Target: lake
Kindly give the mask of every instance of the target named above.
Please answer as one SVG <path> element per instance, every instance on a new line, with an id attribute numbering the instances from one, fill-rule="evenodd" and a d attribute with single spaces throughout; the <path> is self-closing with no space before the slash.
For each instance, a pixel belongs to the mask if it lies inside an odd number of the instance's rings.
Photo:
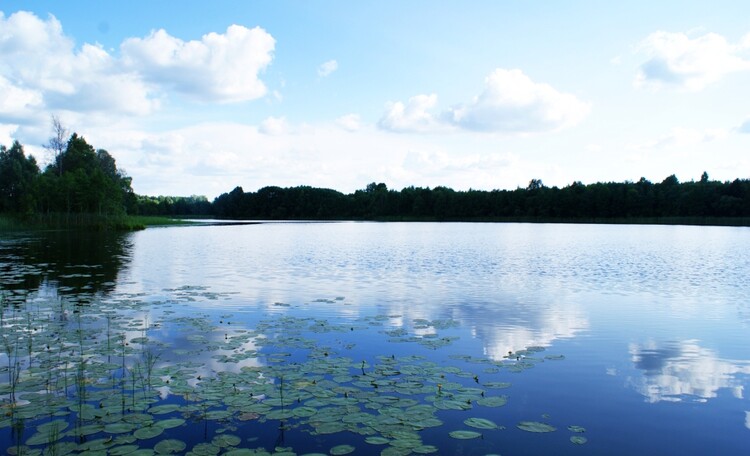
<path id="1" fill-rule="evenodd" d="M 0 449 L 11 454 L 325 454 L 602 455 L 662 454 L 667 455 L 745 454 L 750 446 L 750 342 L 750 229 L 733 227 L 540 224 L 400 223 L 274 223 L 156 228 L 133 233 L 19 233 L 0 236 L 0 262 L 2 351 L 0 355 Z"/>

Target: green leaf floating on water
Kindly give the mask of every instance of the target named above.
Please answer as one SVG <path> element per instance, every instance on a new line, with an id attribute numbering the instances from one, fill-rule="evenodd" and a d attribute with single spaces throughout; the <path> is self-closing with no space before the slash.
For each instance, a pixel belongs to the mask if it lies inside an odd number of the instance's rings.
<path id="1" fill-rule="evenodd" d="M 531 421 L 522 421 L 516 426 L 520 429 L 524 431 L 538 433 L 543 433 L 556 431 L 556 428 L 548 424 L 539 422 Z"/>
<path id="2" fill-rule="evenodd" d="M 156 406 L 149 408 L 147 411 L 153 415 L 159 415 L 173 412 L 179 410 L 179 405 L 175 404 L 165 404 Z"/>
<path id="3" fill-rule="evenodd" d="M 342 455 L 349 454 L 355 451 L 355 447 L 350 445 L 338 445 L 330 449 L 330 454 L 335 456 L 336 455 Z"/>
<path id="4" fill-rule="evenodd" d="M 171 418 L 169 419 L 161 420 L 155 423 L 155 425 L 164 429 L 169 429 L 181 426 L 185 423 L 185 419 L 179 418 Z"/>
<path id="5" fill-rule="evenodd" d="M 150 439 L 156 437 L 160 435 L 164 432 L 164 427 L 154 425 L 152 426 L 141 428 L 135 431 L 133 435 L 140 440 L 145 440 Z"/>
<path id="6" fill-rule="evenodd" d="M 119 423 L 114 423 L 106 425 L 104 429 L 104 432 L 112 434 L 116 434 L 125 433 L 133 431 L 136 427 L 136 425 L 130 423 L 118 422 Z"/>
<path id="7" fill-rule="evenodd" d="M 481 418 L 471 418 L 464 420 L 464 424 L 471 427 L 479 429 L 498 429 L 498 425 L 492 421 L 487 419 Z"/>
<path id="8" fill-rule="evenodd" d="M 115 447 L 108 450 L 108 454 L 114 456 L 121 456 L 131 454 L 139 449 L 139 445 L 124 445 L 122 446 Z"/>
<path id="9" fill-rule="evenodd" d="M 508 400 L 507 396 L 491 396 L 489 397 L 484 397 L 476 401 L 477 404 L 488 407 L 498 407 L 506 405 Z"/>
<path id="10" fill-rule="evenodd" d="M 370 436 L 365 439 L 365 442 L 369 444 L 376 445 L 382 445 L 387 444 L 391 441 L 390 440 L 384 437 L 378 436 Z"/>
<path id="11" fill-rule="evenodd" d="M 173 454 L 181 452 L 186 448 L 186 443 L 182 441 L 174 439 L 167 439 L 159 442 L 155 445 L 154 450 L 159 454 Z"/>
<path id="12" fill-rule="evenodd" d="M 241 443 L 241 438 L 235 435 L 227 434 L 223 434 L 215 437 L 212 441 L 212 443 L 220 447 L 227 447 L 236 446 Z"/>
<path id="13" fill-rule="evenodd" d="M 450 437 L 457 439 L 465 440 L 477 438 L 481 436 L 482 434 L 478 432 L 474 431 L 464 430 L 460 430 L 456 431 L 449 432 Z"/>

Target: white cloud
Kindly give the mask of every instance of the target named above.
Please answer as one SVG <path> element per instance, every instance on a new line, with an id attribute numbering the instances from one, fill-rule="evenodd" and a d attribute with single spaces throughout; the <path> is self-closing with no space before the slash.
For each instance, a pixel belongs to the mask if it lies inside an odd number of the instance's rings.
<path id="1" fill-rule="evenodd" d="M 43 104 L 41 92 L 36 90 L 30 90 L 15 86 L 0 74 L 0 116 L 6 116 L 18 118 L 23 116 L 29 111 L 39 107 Z"/>
<path id="2" fill-rule="evenodd" d="M 0 122 L 21 125 L 20 131 L 28 131 L 30 124 L 45 124 L 50 112 L 66 112 L 73 116 L 106 114 L 110 123 L 116 122 L 119 116 L 140 116 L 149 114 L 160 108 L 164 97 L 174 91 L 205 101 L 228 102 L 251 100 L 266 95 L 267 89 L 258 76 L 272 60 L 275 40 L 261 28 L 250 29 L 237 25 L 229 26 L 224 34 L 208 33 L 199 40 L 185 41 L 172 37 L 164 30 L 157 31 L 144 38 L 130 38 L 121 45 L 121 57 L 111 54 L 100 45 L 84 43 L 79 47 L 63 31 L 61 23 L 52 15 L 43 20 L 32 13 L 20 11 L 7 17 L 0 14 Z"/>
<path id="3" fill-rule="evenodd" d="M 419 95 L 411 98 L 405 106 L 402 102 L 390 103 L 387 111 L 379 123 L 381 128 L 399 132 L 425 132 L 446 131 L 458 129 L 473 131 L 513 134 L 524 134 L 557 131 L 577 124 L 587 116 L 590 110 L 590 104 L 580 100 L 573 95 L 559 92 L 547 84 L 534 82 L 520 70 L 496 69 L 485 79 L 485 90 L 470 102 L 457 105 L 436 117 L 429 111 L 436 106 L 437 95 Z"/>
<path id="4" fill-rule="evenodd" d="M 737 45 L 732 45 L 721 35 L 710 33 L 691 39 L 687 34 L 660 31 L 650 34 L 640 45 L 638 49 L 650 58 L 642 64 L 635 80 L 635 87 L 649 87 L 653 88 L 672 87 L 695 91 L 701 90 L 730 73 L 750 69 L 750 62 L 739 55 L 742 50 L 750 48 L 750 38 L 746 37 Z"/>
<path id="5" fill-rule="evenodd" d="M 345 130 L 350 132 L 354 132 L 360 129 L 360 116 L 356 114 L 348 114 L 340 117 L 336 120 L 336 124 Z"/>
<path id="6" fill-rule="evenodd" d="M 9 147 L 13 144 L 14 134 L 19 126 L 13 125 L 5 124 L 0 123 L 0 145 L 5 145 L 3 146 Z"/>
<path id="7" fill-rule="evenodd" d="M 434 108 L 437 102 L 437 94 L 425 95 L 421 94 L 410 98 L 406 105 L 401 102 L 389 102 L 386 107 L 387 111 L 379 122 L 379 126 L 384 129 L 396 132 L 427 132 L 436 131 L 444 127 L 435 118 L 429 111 Z"/>
<path id="8" fill-rule="evenodd" d="M 520 70 L 497 69 L 485 79 L 485 90 L 470 103 L 454 107 L 446 113 L 451 123 L 467 130 L 510 133 L 529 133 L 555 131 L 575 125 L 585 118 L 590 110 L 590 105 L 578 99 L 573 95 L 559 92 L 547 84 L 534 82 Z"/>
<path id="9" fill-rule="evenodd" d="M 323 77 L 327 77 L 338 69 L 338 64 L 336 60 L 329 60 L 320 65 L 317 70 L 318 76 Z"/>
<path id="10" fill-rule="evenodd" d="M 79 51 L 75 49 L 73 41 L 64 35 L 59 21 L 51 15 L 46 21 L 30 13 L 21 11 L 6 18 L 0 13 L 0 60 L 4 62 L 0 69 L 0 85 L 3 94 L 0 98 L 0 115 L 26 116 L 51 110 L 70 110 L 86 112 L 110 111 L 128 114 L 147 114 L 159 104 L 137 74 L 119 69 L 117 61 L 98 45 L 84 44 Z"/>
<path id="11" fill-rule="evenodd" d="M 750 134 L 750 119 L 748 119 L 739 126 L 736 130 L 741 133 Z"/>
<path id="12" fill-rule="evenodd" d="M 193 97 L 210 101 L 233 102 L 252 100 L 264 96 L 268 90 L 258 76 L 271 62 L 275 45 L 275 39 L 264 30 L 258 27 L 250 29 L 240 25 L 230 25 L 224 34 L 208 33 L 199 40 L 184 41 L 170 35 L 164 29 L 155 31 L 145 38 L 131 38 L 122 43 L 121 50 L 125 66 L 141 75 L 148 81 L 159 86 L 166 86 Z"/>
<path id="13" fill-rule="evenodd" d="M 724 129 L 709 129 L 699 130 L 677 127 L 671 129 L 669 133 L 663 135 L 657 138 L 635 146 L 635 149 L 671 148 L 678 147 L 685 147 L 725 139 L 728 134 L 728 130 Z"/>
<path id="14" fill-rule="evenodd" d="M 272 117 L 272 116 L 265 119 L 260 125 L 258 129 L 261 133 L 268 135 L 275 136 L 280 135 L 286 133 L 289 129 L 289 125 L 284 117 Z"/>

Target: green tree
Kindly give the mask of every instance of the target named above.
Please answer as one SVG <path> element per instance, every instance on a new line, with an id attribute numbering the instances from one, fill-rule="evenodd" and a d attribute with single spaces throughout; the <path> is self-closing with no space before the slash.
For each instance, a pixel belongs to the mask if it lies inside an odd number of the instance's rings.
<path id="1" fill-rule="evenodd" d="M 65 149 L 45 171 L 42 186 L 45 196 L 43 207 L 48 211 L 57 212 L 69 212 L 121 215 L 125 213 L 126 203 L 132 199 L 131 179 L 117 168 L 115 159 L 105 150 L 101 149 L 97 151 L 75 132 L 70 138 Z"/>
<path id="2" fill-rule="evenodd" d="M 39 174 L 39 169 L 33 156 L 26 157 L 22 146 L 17 140 L 13 144 L 9 150 L 4 146 L 0 146 L 0 212 L 28 213 L 33 210 L 35 203 L 35 192 L 36 180 Z"/>

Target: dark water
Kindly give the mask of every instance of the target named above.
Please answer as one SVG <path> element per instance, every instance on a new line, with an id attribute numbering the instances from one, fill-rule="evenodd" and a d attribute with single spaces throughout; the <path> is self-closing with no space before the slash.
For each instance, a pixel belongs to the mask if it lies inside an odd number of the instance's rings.
<path id="1" fill-rule="evenodd" d="M 117 235 L 57 233 L 7 236 L 0 240 L 0 272 L 5 320 L 0 379 L 6 386 L 20 370 L 15 409 L 7 386 L 0 390 L 5 418 L 0 420 L 0 442 L 12 451 L 103 452 L 152 454 L 159 441 L 173 438 L 186 443 L 180 453 L 243 454 L 240 448 L 290 454 L 327 453 L 338 444 L 351 444 L 356 454 L 412 454 L 434 450 L 441 454 L 610 454 L 745 454 L 750 446 L 750 405 L 745 388 L 750 382 L 750 229 L 719 227 L 488 224 L 276 223 L 244 226 L 173 227 Z M 359 410 L 382 416 L 387 412 L 353 396 L 385 393 L 431 406 L 450 396 L 470 402 L 467 410 L 432 410 L 441 424 L 412 430 L 427 447 L 405 444 L 374 445 L 363 441 L 374 432 L 399 442 L 399 432 L 360 422 L 337 432 L 318 432 L 320 423 L 283 415 L 252 414 L 225 398 L 240 389 L 210 391 L 211 381 L 248 381 L 234 376 L 256 369 L 275 386 L 266 394 L 271 400 L 288 382 L 287 398 L 293 398 L 293 388 L 320 394 L 290 372 L 328 382 L 350 415 Z M 43 351 L 22 349 L 35 330 L 59 344 L 61 353 L 93 372 L 58 367 L 53 394 L 60 402 L 33 413 L 41 383 L 29 379 L 26 398 L 21 393 L 23 380 L 50 363 Z M 164 403 L 181 408 L 151 419 L 185 418 L 187 422 L 153 437 L 96 428 L 84 439 L 74 429 L 130 420 Z M 119 417 L 87 415 L 79 405 L 87 401 L 106 410 L 108 402 L 95 396 L 118 390 L 133 405 Z M 375 390 L 360 381 L 391 361 L 402 370 Z M 60 419 L 71 424 L 42 443 L 38 425 Z M 556 431 L 531 434 L 516 427 L 524 421 L 546 423 Z M 485 418 L 506 429 L 479 429 L 463 424 L 467 418 Z M 173 366 L 186 370 L 185 387 L 164 381 Z M 344 368 L 314 374 L 320 360 L 330 363 L 349 361 Z M 482 435 L 466 441 L 448 436 L 454 430 L 473 430 Z M 481 406 L 480 398 L 507 396 L 504 407 Z M 205 446 L 223 434 L 240 438 L 234 445 Z M 309 403 L 319 411 L 329 406 L 300 395 L 295 407 Z M 79 397 L 86 388 L 72 386 L 77 378 L 88 378 L 89 396 Z M 149 363 L 153 369 L 154 385 L 144 381 Z M 17 410 L 28 408 L 20 427 Z M 581 446 L 569 439 L 582 436 L 588 440 Z M 570 431 L 569 426 L 583 426 L 584 433 Z M 420 383 L 422 390 L 407 389 L 410 383 Z M 207 413 L 228 409 L 229 416 Z M 492 388 L 499 383 L 511 383 L 509 388 Z M 140 393 L 148 402 L 135 404 Z"/>

